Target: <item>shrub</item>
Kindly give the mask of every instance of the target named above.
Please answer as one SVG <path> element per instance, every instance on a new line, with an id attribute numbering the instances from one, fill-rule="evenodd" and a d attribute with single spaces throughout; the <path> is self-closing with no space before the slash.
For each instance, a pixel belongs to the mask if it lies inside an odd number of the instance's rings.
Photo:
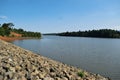
<path id="1" fill-rule="evenodd" d="M 83 78 L 85 74 L 83 73 L 85 72 L 78 72 L 78 77 L 79 75 L 82 79 Z"/>

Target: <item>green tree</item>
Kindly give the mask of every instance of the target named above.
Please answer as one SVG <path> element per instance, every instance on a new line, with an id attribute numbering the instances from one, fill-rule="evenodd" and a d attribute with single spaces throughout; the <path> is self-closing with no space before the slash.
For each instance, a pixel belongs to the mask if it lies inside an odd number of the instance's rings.
<path id="1" fill-rule="evenodd" d="M 5 23 L 2 25 L 2 28 L 11 30 L 9 29 L 13 28 L 11 27 L 15 25 L 12 23 Z"/>

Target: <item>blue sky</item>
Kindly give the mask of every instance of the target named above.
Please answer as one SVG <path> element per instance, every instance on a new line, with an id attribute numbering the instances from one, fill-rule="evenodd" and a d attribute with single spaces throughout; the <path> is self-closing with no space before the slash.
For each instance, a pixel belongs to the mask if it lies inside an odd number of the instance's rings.
<path id="1" fill-rule="evenodd" d="M 98 29 L 109 28 L 111 29 L 120 30 L 120 0 L 0 0 L 0 22 L 1 24 L 5 22 L 12 22 L 16 25 L 14 27 L 18 28 L 22 28 L 29 31 L 36 31 L 44 33 L 60 32 L 69 31 L 87 30 Z"/>

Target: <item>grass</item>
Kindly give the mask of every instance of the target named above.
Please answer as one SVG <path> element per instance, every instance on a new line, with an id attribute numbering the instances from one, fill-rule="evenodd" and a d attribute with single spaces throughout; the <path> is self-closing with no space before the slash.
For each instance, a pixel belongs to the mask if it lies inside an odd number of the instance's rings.
<path id="1" fill-rule="evenodd" d="M 78 72 L 78 77 L 79 75 L 82 79 L 85 75 L 84 72 Z"/>

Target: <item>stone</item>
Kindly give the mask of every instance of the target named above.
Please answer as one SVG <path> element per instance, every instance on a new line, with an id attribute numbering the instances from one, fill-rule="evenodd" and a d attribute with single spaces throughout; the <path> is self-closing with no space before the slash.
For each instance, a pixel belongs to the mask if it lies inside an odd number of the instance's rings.
<path id="1" fill-rule="evenodd" d="M 7 60 L 12 61 L 12 59 L 10 58 Z"/>
<path id="2" fill-rule="evenodd" d="M 46 77 L 42 80 L 54 80 L 54 79 L 50 77 Z"/>
<path id="3" fill-rule="evenodd" d="M 9 80 L 10 79 L 14 76 L 14 73 L 12 72 L 6 72 L 5 74 Z"/>
<path id="4" fill-rule="evenodd" d="M 0 79 L 3 80 L 4 77 L 1 75 L 0 74 Z"/>
<path id="5" fill-rule="evenodd" d="M 68 78 L 64 77 L 62 77 L 62 80 L 70 80 Z"/>
<path id="6" fill-rule="evenodd" d="M 50 72 L 55 72 L 56 70 L 54 68 L 50 68 Z"/>
<path id="7" fill-rule="evenodd" d="M 22 80 L 27 80 L 23 75 L 21 79 Z"/>
<path id="8" fill-rule="evenodd" d="M 41 73 L 37 75 L 39 75 L 39 78 L 44 78 L 46 74 L 45 73 Z"/>

